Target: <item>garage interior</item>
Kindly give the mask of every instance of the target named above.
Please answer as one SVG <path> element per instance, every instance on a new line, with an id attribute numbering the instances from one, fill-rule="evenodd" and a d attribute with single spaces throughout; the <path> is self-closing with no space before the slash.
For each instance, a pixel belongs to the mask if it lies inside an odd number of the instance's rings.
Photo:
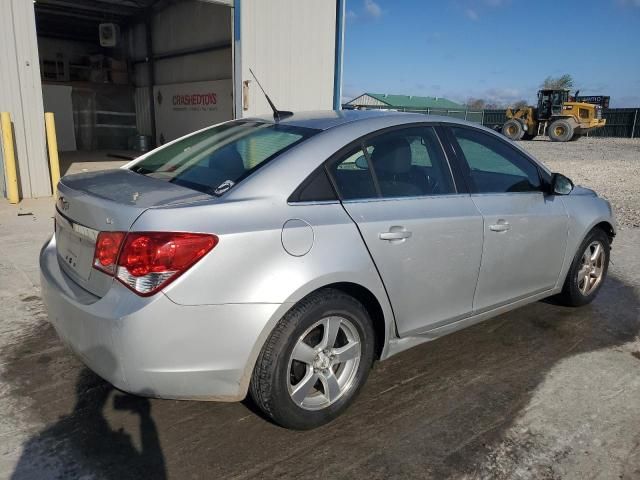
<path id="1" fill-rule="evenodd" d="M 55 113 L 62 174 L 105 167 L 134 158 L 142 152 L 204 126 L 233 118 L 233 57 L 232 46 L 233 10 L 228 1 L 114 0 L 38 0 L 35 4 L 36 27 L 44 109 Z M 182 108 L 195 110 L 188 123 L 171 121 L 171 111 Z M 186 83 L 188 95 L 182 94 Z"/>

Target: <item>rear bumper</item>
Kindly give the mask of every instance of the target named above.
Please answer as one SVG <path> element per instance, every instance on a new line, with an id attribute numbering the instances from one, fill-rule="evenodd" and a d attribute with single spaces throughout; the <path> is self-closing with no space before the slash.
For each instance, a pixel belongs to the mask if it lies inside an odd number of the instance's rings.
<path id="1" fill-rule="evenodd" d="M 104 297 L 98 298 L 79 287 L 59 268 L 54 238 L 41 251 L 40 260 L 42 295 L 50 320 L 60 337 L 81 359 L 89 368 L 121 390 L 136 394 L 164 398 L 234 401 L 244 399 L 255 359 L 268 332 L 268 328 L 285 304 L 235 304 L 190 306 L 178 305 L 161 293 L 148 298 L 138 297 L 116 281 Z"/>

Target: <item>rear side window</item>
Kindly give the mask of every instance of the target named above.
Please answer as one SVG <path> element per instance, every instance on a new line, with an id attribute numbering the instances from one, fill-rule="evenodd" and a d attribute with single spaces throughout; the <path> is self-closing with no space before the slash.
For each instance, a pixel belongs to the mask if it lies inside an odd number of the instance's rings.
<path id="1" fill-rule="evenodd" d="M 317 130 L 270 123 L 245 121 L 238 121 L 224 124 L 187 137 L 152 154 L 130 168 L 134 172 L 187 187 L 204 193 L 220 195 L 239 182 L 253 171 L 290 148 L 315 134 Z"/>
<path id="2" fill-rule="evenodd" d="M 324 167 L 320 167 L 299 188 L 293 193 L 289 199 L 290 202 L 330 201 L 338 200 L 331 184 Z"/>
<path id="3" fill-rule="evenodd" d="M 533 162 L 503 142 L 483 132 L 467 128 L 451 128 L 464 157 L 464 166 L 471 184 L 472 191 L 476 193 L 503 193 L 541 191 L 541 180 L 539 170 Z"/>
<path id="4" fill-rule="evenodd" d="M 432 127 L 414 127 L 396 129 L 366 139 L 361 146 L 351 151 L 330 166 L 329 170 L 343 199 L 361 199 L 381 197 L 387 198 L 404 197 L 429 196 L 456 193 L 452 175 L 436 134 Z"/>
<path id="5" fill-rule="evenodd" d="M 342 198 L 345 200 L 373 198 L 378 196 L 377 192 L 367 158 L 362 148 L 357 147 L 348 153 L 329 168 Z"/>

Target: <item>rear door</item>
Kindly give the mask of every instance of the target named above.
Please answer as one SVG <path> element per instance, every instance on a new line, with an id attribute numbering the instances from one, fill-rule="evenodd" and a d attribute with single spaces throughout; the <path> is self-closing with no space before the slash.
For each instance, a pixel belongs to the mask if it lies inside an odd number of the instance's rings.
<path id="1" fill-rule="evenodd" d="M 371 136 L 354 146 L 329 164 L 329 171 L 337 187 L 345 209 L 356 223 L 380 273 L 394 310 L 400 336 L 422 332 L 467 315 L 472 311 L 473 299 L 482 252 L 482 218 L 468 193 L 458 191 L 435 129 L 429 126 L 411 126 L 398 128 Z"/>
<path id="2" fill-rule="evenodd" d="M 472 127 L 456 127 L 450 129 L 459 164 L 471 191 L 471 197 L 484 219 L 484 243 L 480 273 L 474 301 L 474 311 L 481 312 L 553 288 L 557 282 L 564 258 L 568 231 L 568 217 L 563 203 L 558 197 L 544 193 L 542 172 L 536 164 L 506 141 L 490 133 Z"/>

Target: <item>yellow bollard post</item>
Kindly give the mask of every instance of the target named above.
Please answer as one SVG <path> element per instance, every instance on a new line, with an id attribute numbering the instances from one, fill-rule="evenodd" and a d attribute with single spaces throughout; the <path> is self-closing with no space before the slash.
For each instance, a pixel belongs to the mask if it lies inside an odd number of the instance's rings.
<path id="1" fill-rule="evenodd" d="M 0 122 L 2 130 L 3 155 L 4 159 L 6 184 L 7 197 L 10 203 L 15 204 L 19 203 L 19 194 L 17 174 L 14 146 L 13 132 L 11 120 L 9 112 L 0 112 Z"/>
<path id="2" fill-rule="evenodd" d="M 46 133 L 49 158 L 52 189 L 53 196 L 56 196 L 57 190 L 57 185 L 60 179 L 60 171 L 55 123 L 54 114 L 51 112 L 46 112 L 45 117 Z"/>

